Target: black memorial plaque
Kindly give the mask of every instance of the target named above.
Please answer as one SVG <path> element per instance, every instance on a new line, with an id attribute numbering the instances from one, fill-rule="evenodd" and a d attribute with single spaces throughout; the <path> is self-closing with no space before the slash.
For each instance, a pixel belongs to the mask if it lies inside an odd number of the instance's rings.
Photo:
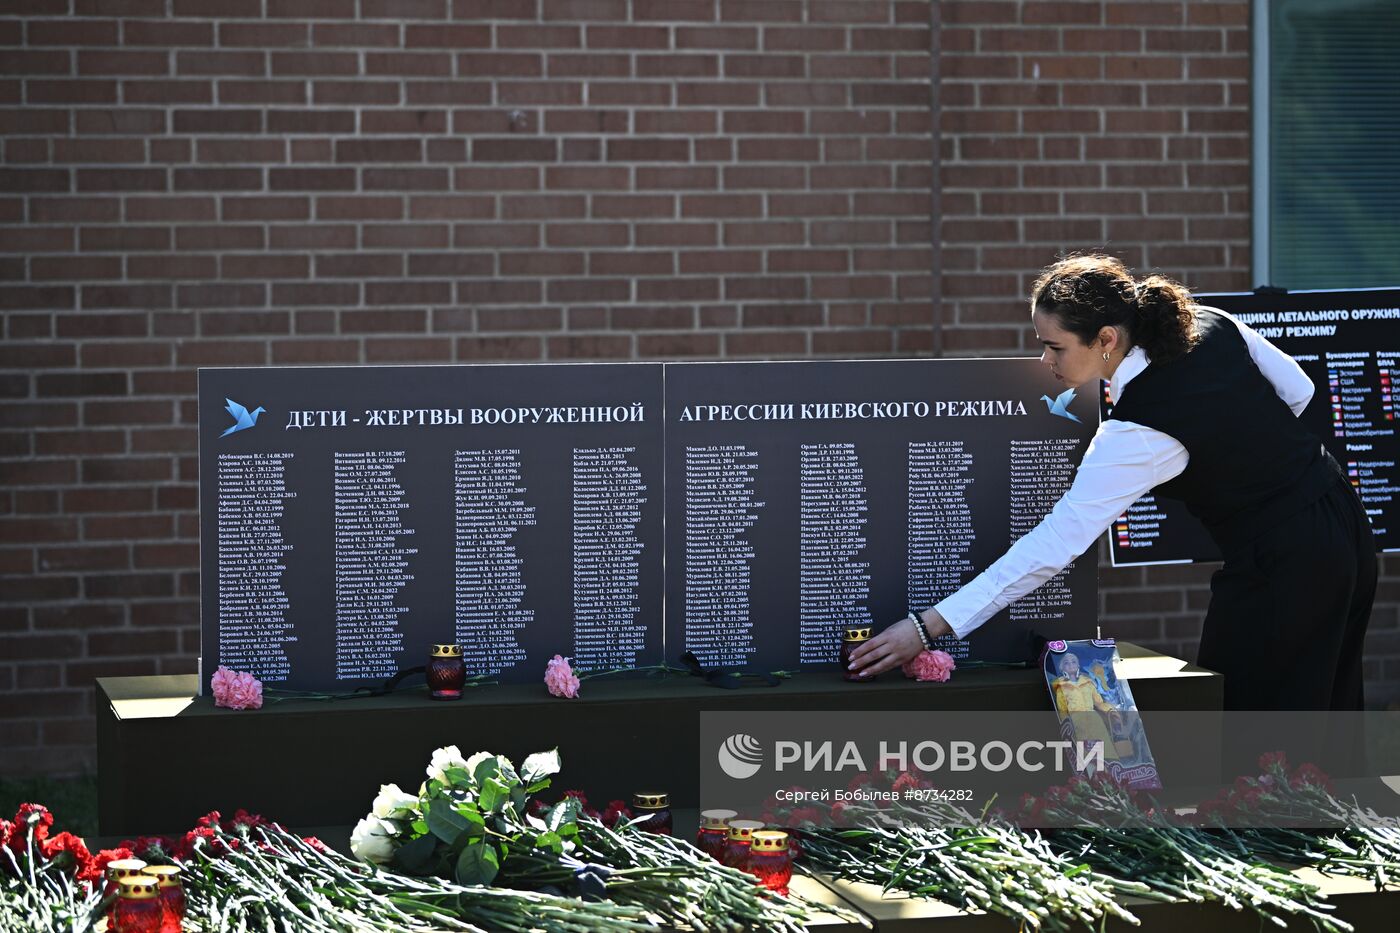
<path id="1" fill-rule="evenodd" d="M 277 687 L 341 692 L 379 683 L 403 669 L 423 664 L 433 643 L 460 643 L 470 671 L 512 681 L 540 680 L 547 660 L 558 652 L 589 669 L 651 665 L 662 661 L 662 368 L 660 364 L 537 365 L 203 369 L 199 373 L 202 687 L 217 664 L 248 672 Z"/>
<path id="2" fill-rule="evenodd" d="M 1348 473 L 1367 510 L 1379 551 L 1400 551 L 1400 446 L 1395 427 L 1400 421 L 1400 399 L 1392 391 L 1400 379 L 1400 289 L 1377 289 L 1209 294 L 1195 296 L 1200 303 L 1235 315 L 1296 360 L 1314 383 L 1316 393 L 1300 417 Z M 1147 495 L 1131 506 L 1110 531 L 1110 555 L 1114 566 L 1217 561 L 1222 557 L 1203 527 L 1180 502 Z M 1106 392 L 1102 400 L 1105 417 L 1111 408 Z"/>
<path id="3" fill-rule="evenodd" d="M 1050 411 L 1064 389 L 1033 359 L 666 364 L 667 640 L 670 655 L 691 649 L 706 666 L 769 670 L 833 666 L 846 625 L 886 626 L 913 608 L 929 607 L 973 578 L 1041 519 L 1067 489 L 1098 420 L 1093 396 L 1067 402 L 1074 420 Z M 1021 660 L 1029 656 L 1031 631 L 1057 639 L 1094 636 L 1096 558 L 1091 550 L 1050 582 L 988 621 L 965 642 L 950 638 L 941 646 L 961 659 Z"/>

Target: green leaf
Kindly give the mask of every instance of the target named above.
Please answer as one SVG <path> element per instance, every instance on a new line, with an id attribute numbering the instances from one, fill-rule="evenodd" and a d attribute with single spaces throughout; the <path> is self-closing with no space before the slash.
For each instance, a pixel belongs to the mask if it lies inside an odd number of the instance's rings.
<path id="1" fill-rule="evenodd" d="M 450 767 L 444 770 L 444 774 L 450 786 L 457 788 L 471 788 L 471 776 L 465 769 L 458 767 Z"/>
<path id="2" fill-rule="evenodd" d="M 408 874 L 420 874 L 428 863 L 434 852 L 439 841 L 434 835 L 423 835 L 404 845 L 396 850 L 392 859 L 392 866 Z"/>
<path id="3" fill-rule="evenodd" d="M 562 838 L 556 833 L 547 831 L 541 834 L 535 839 L 534 844 L 535 848 L 547 849 L 556 854 L 562 853 L 564 847 Z"/>
<path id="4" fill-rule="evenodd" d="M 553 782 L 547 778 L 529 784 L 525 789 L 527 794 L 535 795 L 550 787 Z"/>
<path id="5" fill-rule="evenodd" d="M 577 798 L 569 797 L 556 804 L 547 811 L 543 820 L 550 831 L 561 832 L 561 827 L 576 823 L 581 808 Z"/>
<path id="6" fill-rule="evenodd" d="M 499 813 L 510 799 L 510 788 L 497 777 L 490 777 L 483 782 L 479 795 L 479 806 L 483 812 Z"/>
<path id="7" fill-rule="evenodd" d="M 455 872 L 457 883 L 465 885 L 490 885 L 499 870 L 499 858 L 493 846 L 482 843 L 475 843 L 465 847 L 458 858 Z"/>
<path id="8" fill-rule="evenodd" d="M 560 772 L 562 765 L 557 748 L 547 752 L 540 752 L 528 756 L 523 763 L 520 772 L 521 779 L 527 784 L 532 785 L 541 780 Z"/>
<path id="9" fill-rule="evenodd" d="M 497 776 L 500 772 L 499 755 L 484 759 L 478 763 L 473 774 L 473 778 L 477 787 L 483 786 L 488 779 Z"/>
<path id="10" fill-rule="evenodd" d="M 467 819 L 455 811 L 449 801 L 435 801 L 427 813 L 427 821 L 429 829 L 433 835 L 450 846 L 454 846 L 471 825 Z"/>

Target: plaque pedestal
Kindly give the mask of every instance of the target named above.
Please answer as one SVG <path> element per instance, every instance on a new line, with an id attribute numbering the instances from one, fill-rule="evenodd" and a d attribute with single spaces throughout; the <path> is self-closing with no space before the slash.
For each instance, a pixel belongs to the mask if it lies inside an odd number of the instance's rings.
<path id="1" fill-rule="evenodd" d="M 456 744 L 465 756 L 486 749 L 520 760 L 531 752 L 558 747 L 564 767 L 552 790 L 578 788 L 602 802 L 645 788 L 669 792 L 674 807 L 694 807 L 698 800 L 699 712 L 707 710 L 750 711 L 1045 710 L 1051 707 L 1043 676 L 1036 668 L 957 671 L 949 683 L 915 683 L 894 672 L 871 683 L 845 683 L 837 670 L 799 673 L 771 688 L 718 689 L 690 676 L 586 681 L 579 699 L 549 697 L 542 682 L 469 688 L 459 702 L 432 702 L 425 687 L 381 697 L 332 701 L 286 700 L 250 712 L 216 709 L 210 696 L 196 697 L 195 675 L 98 678 L 97 717 L 100 833 L 116 836 L 184 831 L 211 808 L 229 813 L 241 806 L 291 826 L 354 825 L 367 811 L 381 783 L 394 782 L 414 792 L 435 747 Z M 1223 696 L 1222 676 L 1128 643 L 1120 643 L 1120 675 L 1130 679 L 1140 710 L 1220 710 Z"/>

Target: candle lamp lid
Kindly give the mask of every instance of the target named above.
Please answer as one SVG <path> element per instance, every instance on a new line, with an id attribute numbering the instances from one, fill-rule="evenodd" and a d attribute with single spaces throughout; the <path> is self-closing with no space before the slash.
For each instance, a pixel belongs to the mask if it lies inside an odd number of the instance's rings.
<path id="1" fill-rule="evenodd" d="M 179 877 L 182 870 L 176 865 L 156 865 L 145 868 L 144 873 L 157 879 L 159 887 L 164 888 L 179 887 L 181 883 Z"/>
<path id="2" fill-rule="evenodd" d="M 152 899 L 158 897 L 158 879 L 152 876 L 144 874 L 128 875 L 119 880 L 119 893 L 122 898 L 135 900 Z"/>
<path id="3" fill-rule="evenodd" d="M 442 657 L 462 657 L 462 651 L 461 646 L 456 644 L 436 644 L 432 646 L 431 656 L 435 658 Z"/>
<path id="4" fill-rule="evenodd" d="M 112 860 L 106 864 L 106 871 L 108 878 L 115 878 L 119 873 L 130 874 L 138 874 L 147 867 L 147 862 L 134 858 Z"/>
<path id="5" fill-rule="evenodd" d="M 666 809 L 669 805 L 668 793 L 650 792 L 638 792 L 633 794 L 633 806 L 639 809 L 652 810 Z"/>
<path id="6" fill-rule="evenodd" d="M 788 835 L 785 831 L 767 830 L 758 830 L 753 833 L 752 838 L 753 852 L 768 852 L 773 853 L 786 851 L 788 847 Z"/>
<path id="7" fill-rule="evenodd" d="M 847 627 L 844 631 L 844 640 L 849 641 L 864 641 L 869 639 L 872 634 L 872 628 L 867 626 L 865 627 Z"/>
<path id="8" fill-rule="evenodd" d="M 754 832 L 762 829 L 765 824 L 759 821 L 751 820 L 730 820 L 729 825 L 729 839 L 746 841 L 751 838 Z"/>
<path id="9" fill-rule="evenodd" d="M 737 816 L 737 811 L 725 809 L 713 809 L 700 812 L 703 828 L 711 830 L 727 830 L 729 826 L 729 821 Z"/>

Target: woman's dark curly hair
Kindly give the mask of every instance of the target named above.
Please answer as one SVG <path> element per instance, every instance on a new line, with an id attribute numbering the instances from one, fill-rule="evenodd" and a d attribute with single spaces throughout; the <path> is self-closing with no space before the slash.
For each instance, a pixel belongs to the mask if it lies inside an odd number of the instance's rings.
<path id="1" fill-rule="evenodd" d="M 1031 288 L 1032 309 L 1056 316 L 1061 326 L 1088 345 L 1105 326 L 1123 326 L 1132 345 L 1141 347 L 1153 362 L 1163 362 L 1185 355 L 1197 342 L 1192 298 L 1185 287 L 1163 276 L 1151 275 L 1137 282 L 1124 264 L 1115 257 L 1099 254 L 1069 256 L 1046 268 Z"/>

